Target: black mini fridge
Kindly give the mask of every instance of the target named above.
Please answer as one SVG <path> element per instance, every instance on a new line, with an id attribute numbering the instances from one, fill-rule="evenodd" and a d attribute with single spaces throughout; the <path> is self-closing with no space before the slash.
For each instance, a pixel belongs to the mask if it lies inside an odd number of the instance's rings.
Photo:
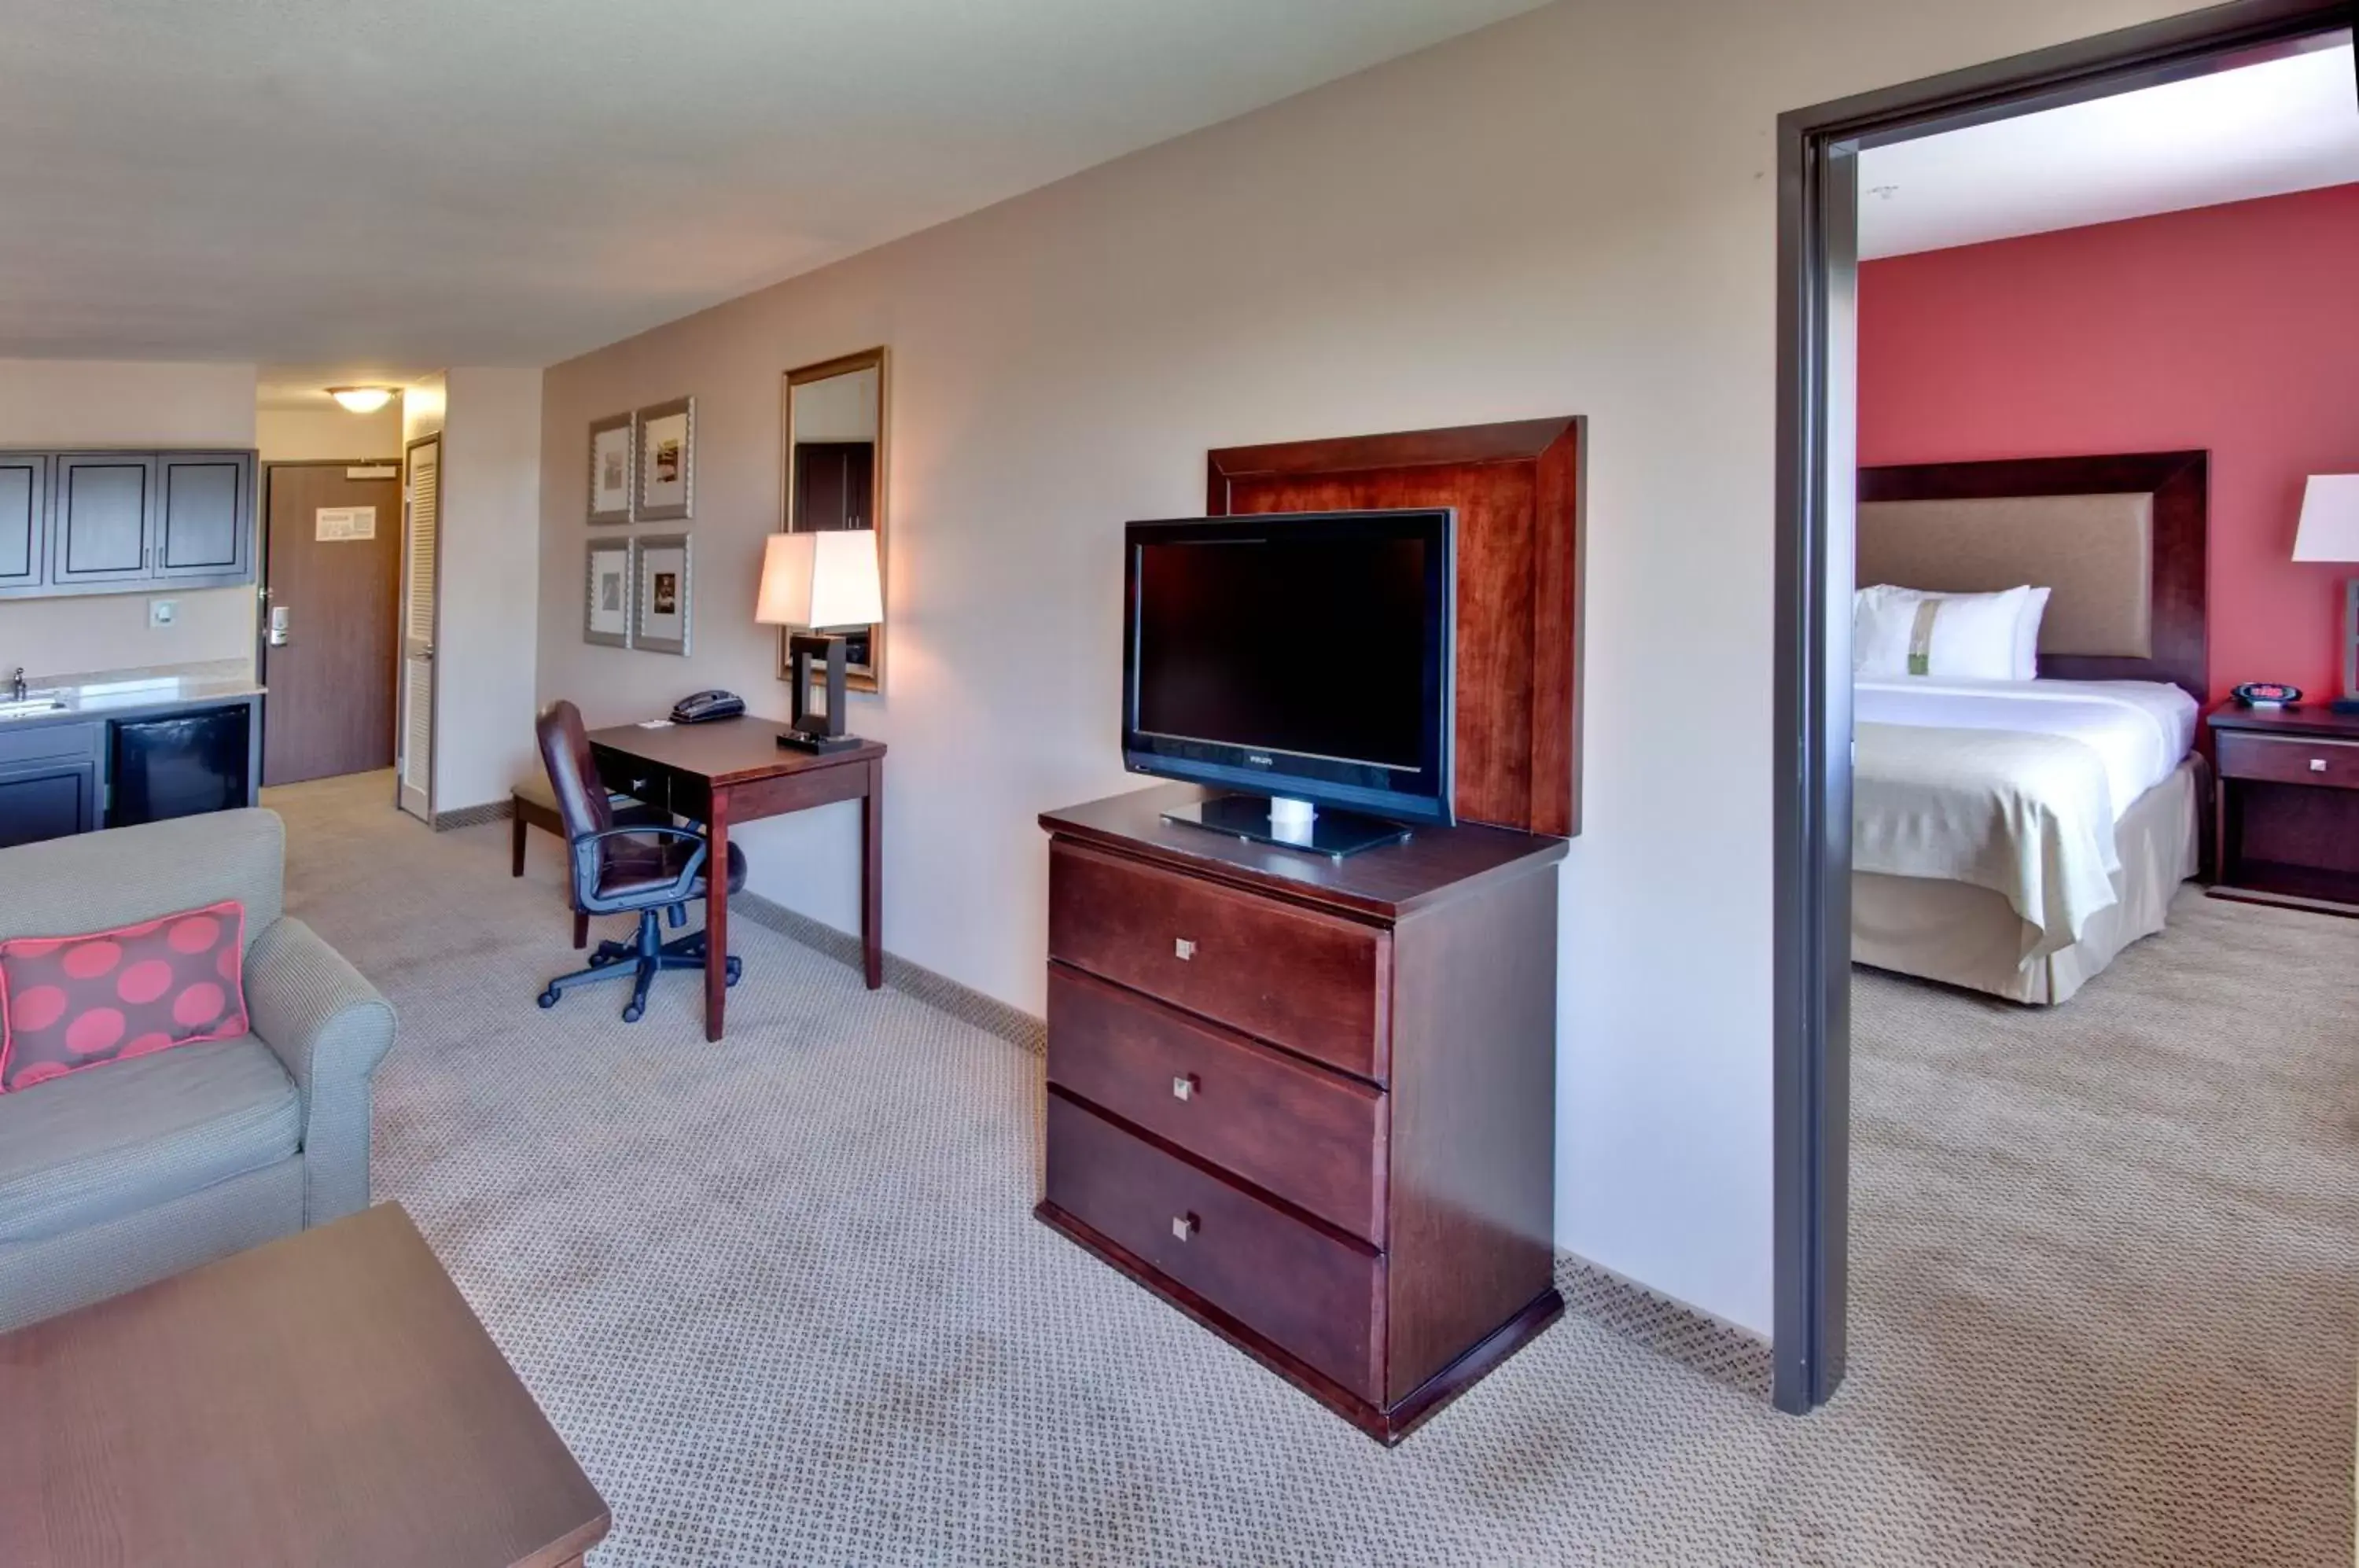
<path id="1" fill-rule="evenodd" d="M 116 721 L 110 724 L 110 798 L 104 822 L 111 828 L 244 807 L 251 802 L 252 705 L 241 704 L 149 719 Z"/>

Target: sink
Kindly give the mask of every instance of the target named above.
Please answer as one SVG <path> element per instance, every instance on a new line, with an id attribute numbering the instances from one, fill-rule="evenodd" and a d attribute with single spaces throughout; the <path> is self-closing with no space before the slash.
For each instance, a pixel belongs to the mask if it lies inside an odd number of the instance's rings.
<path id="1" fill-rule="evenodd" d="M 20 700 L 0 700 L 0 720 L 27 717 L 63 710 L 67 706 L 62 699 L 52 693 L 36 693 Z"/>

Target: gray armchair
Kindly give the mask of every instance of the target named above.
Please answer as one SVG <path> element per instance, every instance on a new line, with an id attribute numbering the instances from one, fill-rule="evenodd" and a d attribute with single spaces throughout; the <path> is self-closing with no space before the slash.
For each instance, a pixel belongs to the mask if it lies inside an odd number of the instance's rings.
<path id="1" fill-rule="evenodd" d="M 369 1189 L 371 1076 L 395 1038 L 393 1009 L 357 971 L 302 922 L 282 914 L 284 832 L 275 812 L 247 810 L 107 831 L 0 851 L 0 937 L 72 934 L 118 926 L 232 898 L 247 910 L 243 975 L 251 1033 L 182 1046 L 0 1094 L 0 1332 L 119 1292 L 366 1206 Z"/>

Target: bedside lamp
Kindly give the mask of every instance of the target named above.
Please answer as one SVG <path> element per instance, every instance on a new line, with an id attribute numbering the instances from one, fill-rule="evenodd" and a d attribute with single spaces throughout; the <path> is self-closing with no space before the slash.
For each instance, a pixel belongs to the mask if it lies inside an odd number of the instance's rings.
<path id="1" fill-rule="evenodd" d="M 881 623 L 883 612 L 875 533 L 872 530 L 834 530 L 771 535 L 766 543 L 756 618 L 757 623 L 796 628 L 788 637 L 791 691 L 791 734 L 780 736 L 777 744 L 819 753 L 840 751 L 861 743 L 844 733 L 846 638 L 826 628 L 857 628 Z M 813 659 L 824 659 L 825 713 L 813 717 L 809 705 Z"/>
<path id="2" fill-rule="evenodd" d="M 2294 561 L 2359 562 L 2359 474 L 2310 475 L 2307 483 L 2293 554 Z M 2338 713 L 2359 713 L 2359 576 L 2345 581 L 2345 613 L 2341 648 L 2345 694 L 2332 705 Z"/>

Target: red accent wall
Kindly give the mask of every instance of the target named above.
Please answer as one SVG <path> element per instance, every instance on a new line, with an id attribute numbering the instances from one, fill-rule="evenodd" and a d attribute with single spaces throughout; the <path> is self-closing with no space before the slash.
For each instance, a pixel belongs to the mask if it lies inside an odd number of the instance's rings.
<path id="1" fill-rule="evenodd" d="M 2359 183 L 2318 191 L 1864 263 L 1860 275 L 1859 452 L 1863 465 L 2190 449 L 2211 452 L 2209 656 L 2214 696 L 2245 681 L 2289 680 L 2319 697 L 2340 694 L 2341 582 L 2359 568 L 2289 561 L 2306 475 L 2359 471 Z"/>

